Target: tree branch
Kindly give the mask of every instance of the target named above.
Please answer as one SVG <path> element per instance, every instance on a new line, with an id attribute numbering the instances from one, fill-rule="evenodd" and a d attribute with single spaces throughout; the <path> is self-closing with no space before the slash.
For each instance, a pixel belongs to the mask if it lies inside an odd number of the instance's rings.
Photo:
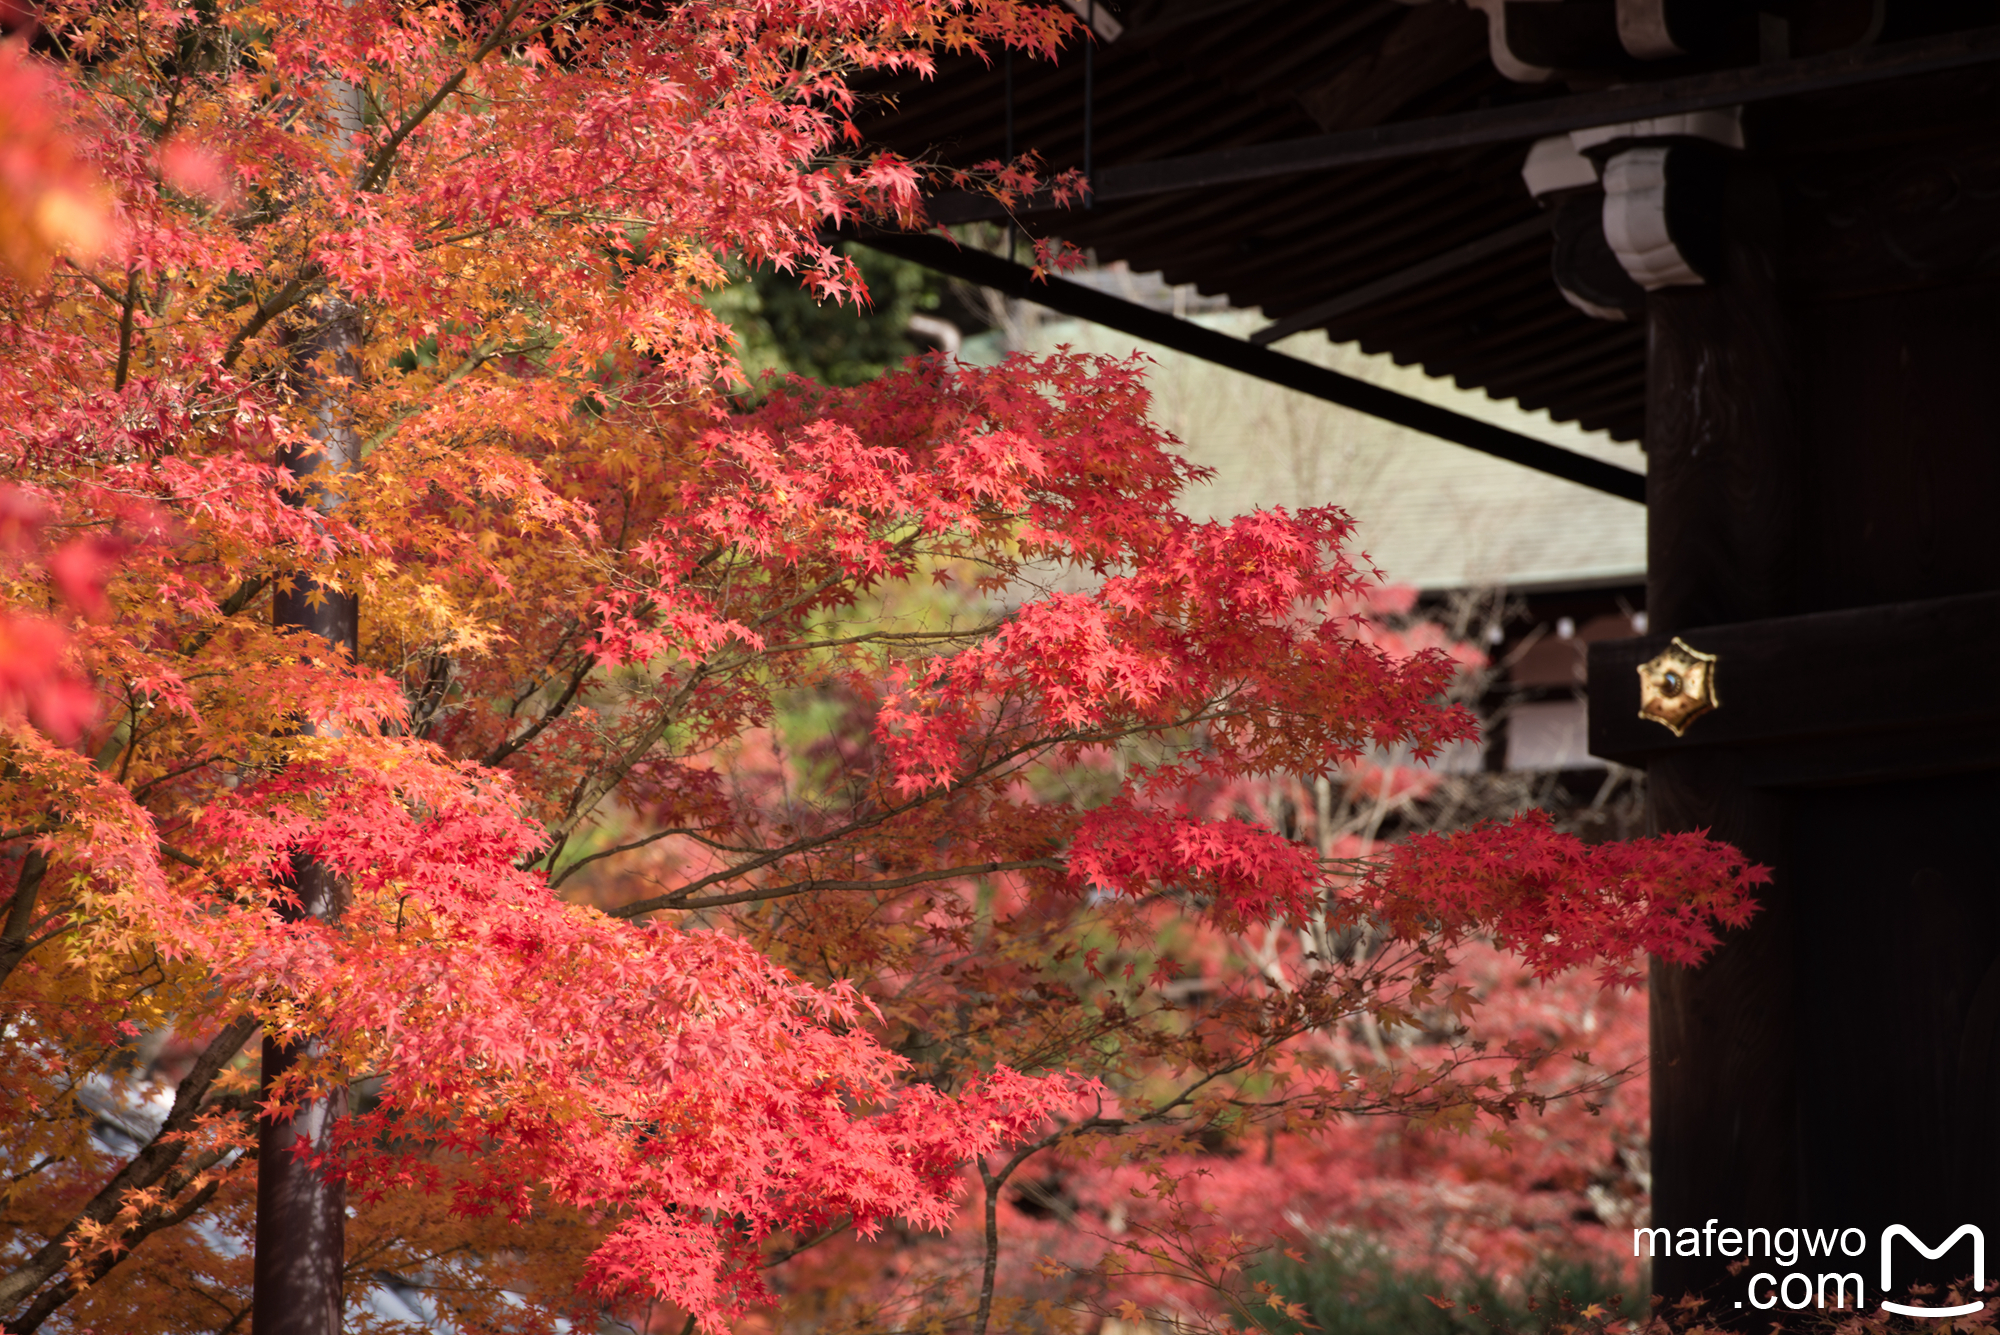
<path id="1" fill-rule="evenodd" d="M 495 355 L 497 349 L 481 344 L 428 391 L 426 401 L 394 415 L 373 435 L 363 442 L 360 452 L 364 457 L 384 443 L 406 422 L 426 409 L 429 405 L 429 396 L 434 396 L 448 389 L 476 370 Z"/>
<path id="2" fill-rule="evenodd" d="M 1033 1155 L 1063 1140 L 1101 1127 L 1122 1124 L 1115 1119 L 1093 1117 L 1051 1133 L 1020 1147 L 996 1173 L 989 1170 L 983 1157 L 975 1159 L 985 1191 L 984 1210 L 984 1249 L 980 1295 L 973 1335 L 987 1335 L 994 1295 L 999 1243 L 997 1220 L 997 1192 L 1018 1168 Z"/>
<path id="3" fill-rule="evenodd" d="M 586 653 L 581 658 L 559 698 L 518 736 L 498 744 L 479 762 L 486 767 L 495 767 L 527 746 L 568 709 L 595 665 L 590 656 Z"/>
<path id="4" fill-rule="evenodd" d="M 669 827 L 655 832 L 642 838 L 585 856 L 567 866 L 560 875 L 551 877 L 549 887 L 553 890 L 571 875 L 582 867 L 596 861 L 647 846 L 664 838 L 679 835 L 699 836 L 702 831 L 688 827 Z"/>
<path id="5" fill-rule="evenodd" d="M 515 0 L 496 22 L 493 30 L 460 69 L 446 79 L 431 96 L 405 119 L 379 148 L 374 159 L 357 183 L 357 190 L 368 191 L 376 189 L 387 176 L 399 148 L 463 83 L 472 70 L 504 42 L 513 23 L 526 9 L 528 0 Z"/>
<path id="6" fill-rule="evenodd" d="M 901 877 L 873 880 L 807 880 L 726 895 L 713 896 L 692 900 L 683 898 L 684 892 L 676 892 L 611 910 L 609 916 L 628 917 L 661 909 L 701 909 L 768 900 L 817 891 L 868 891 L 898 889 L 943 879 L 1039 868 L 1061 870 L 1067 865 L 1063 858 L 1046 857 L 1006 861 L 993 861 L 925 871 Z"/>
<path id="7" fill-rule="evenodd" d="M 1167 724 L 1150 723 L 1093 732 L 1045 735 L 1008 748 L 957 777 L 946 787 L 932 788 L 903 803 L 886 807 L 835 830 L 800 838 L 778 848 L 766 850 L 742 862 L 702 876 L 664 898 L 680 897 L 683 902 L 658 904 L 654 907 L 693 907 L 684 898 L 708 886 L 733 880 L 788 857 L 827 845 L 881 825 L 936 800 L 946 792 L 989 777 L 1019 759 L 1065 745 L 1107 744 L 1134 734 L 1155 732 L 1164 728 L 1193 726 L 1208 717 L 1199 711 Z M 613 911 L 613 916 L 629 916 L 650 910 L 633 904 Z M 574 826 L 575 816 L 565 826 Z"/>
<path id="8" fill-rule="evenodd" d="M 119 1170 L 77 1214 L 28 1259 L 0 1281 L 0 1313 L 14 1308 L 66 1265 L 70 1254 L 69 1241 L 85 1224 L 106 1224 L 118 1215 L 129 1193 L 150 1188 L 170 1174 L 186 1151 L 183 1134 L 205 1110 L 201 1104 L 218 1074 L 239 1052 L 260 1024 L 254 1016 L 244 1015 L 232 1022 L 212 1039 L 177 1088 L 171 1110 L 152 1140 Z"/>
<path id="9" fill-rule="evenodd" d="M 760 1262 L 759 1269 L 770 1269 L 789 1261 L 797 1256 L 846 1232 L 852 1227 L 852 1218 L 848 1217 L 841 1222 L 824 1230 L 807 1240 L 785 1249 Z"/>
<path id="10" fill-rule="evenodd" d="M 122 390 L 128 379 L 135 309 L 138 300 L 139 284 L 138 269 L 134 266 L 128 270 L 127 288 L 122 300 L 119 333 L 119 346 L 114 379 L 114 391 Z"/>
<path id="11" fill-rule="evenodd" d="M 208 1182 L 178 1206 L 159 1205 L 143 1212 L 133 1224 L 122 1233 L 117 1244 L 105 1248 L 84 1270 L 81 1276 L 74 1274 L 66 1276 L 63 1283 L 45 1292 L 20 1316 L 9 1321 L 6 1328 L 10 1335 L 30 1335 L 54 1312 L 107 1274 L 131 1254 L 145 1239 L 162 1230 L 182 1223 L 205 1207 L 218 1192 L 222 1181 L 216 1179 Z M 211 1167 L 223 1156 L 217 1152 L 203 1168 Z"/>
<path id="12" fill-rule="evenodd" d="M 223 620 L 235 617 L 271 582 L 271 576 L 261 575 L 245 580 L 218 605 L 218 617 Z M 181 657 L 190 657 L 206 646 L 217 632 L 217 627 L 209 627 L 199 631 L 176 650 Z"/>
<path id="13" fill-rule="evenodd" d="M 25 854 L 15 890 L 10 902 L 5 927 L 0 929 L 0 985 L 4 983 L 30 949 L 29 937 L 34 928 L 39 887 L 47 871 L 47 859 L 38 849 L 30 848 Z"/>
<path id="14" fill-rule="evenodd" d="M 998 1176 L 990 1172 L 982 1155 L 976 1162 L 984 1190 L 984 1211 L 982 1277 L 978 1307 L 974 1327 L 974 1335 L 987 1335 L 994 1294 L 999 1242 L 997 1219 L 997 1192 L 1020 1157 L 1010 1161 Z"/>
<path id="15" fill-rule="evenodd" d="M 220 360 L 222 369 L 232 368 L 248 341 L 259 333 L 274 319 L 320 288 L 320 276 L 317 265 L 310 264 L 258 307 L 247 322 L 233 335 Z"/>
<path id="16" fill-rule="evenodd" d="M 171 769 L 131 788 L 131 796 L 136 801 L 143 801 L 146 795 L 155 788 L 164 783 L 218 763 L 221 757 L 210 755 Z"/>

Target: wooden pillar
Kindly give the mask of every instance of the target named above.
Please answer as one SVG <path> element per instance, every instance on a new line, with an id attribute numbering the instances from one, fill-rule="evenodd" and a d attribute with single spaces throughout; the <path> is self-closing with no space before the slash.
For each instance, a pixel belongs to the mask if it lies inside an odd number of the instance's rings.
<path id="1" fill-rule="evenodd" d="M 1761 914 L 1698 970 L 1656 965 L 1652 977 L 1654 1225 L 1862 1230 L 1865 1253 L 1786 1267 L 1764 1258 L 1734 1277 L 1722 1255 L 1656 1258 L 1653 1288 L 1668 1301 L 1705 1292 L 1717 1323 L 1761 1330 L 1782 1313 L 1740 1306 L 1755 1271 L 1860 1271 L 1878 1304 L 1882 1231 L 1901 1223 L 1934 1245 L 1967 1223 L 2000 1240 L 2000 869 L 1987 833 L 2000 806 L 2000 694 L 1986 684 L 2000 653 L 2000 393 L 2000 288 L 1989 241 L 2000 229 L 2000 196 L 1976 184 L 2000 170 L 2000 85 L 1909 83 L 1832 106 L 1781 108 L 1749 134 L 1764 182 L 1744 160 L 1730 186 L 1721 267 L 1708 284 L 1649 294 L 1649 637 L 1591 647 L 1592 752 L 1649 769 L 1650 820 L 1659 831 L 1708 829 L 1774 869 Z M 1677 636 L 1716 656 L 1720 708 L 1676 736 L 1638 717 L 1636 667 Z M 1931 1264 L 1899 1251 L 1896 1282 L 1954 1280 L 1972 1269 L 1969 1246 Z"/>
<path id="2" fill-rule="evenodd" d="M 1665 635 L 1781 614 L 1794 583 L 1800 457 L 1795 339 L 1781 293 L 1769 237 L 1735 224 L 1723 239 L 1721 271 L 1709 285 L 1658 290 L 1648 299 L 1648 630 Z M 1651 977 L 1653 1213 L 1657 1223 L 1796 1224 L 1799 1163 L 1784 1151 L 1800 1114 L 1791 1057 L 1802 1021 L 1793 1008 L 1795 909 L 1790 878 L 1781 874 L 1762 896 L 1762 913 L 1698 971 L 1656 962 Z M 1649 823 L 1655 831 L 1709 830 L 1765 864 L 1783 866 L 1784 818 L 1780 801 L 1747 785 L 1737 754 L 1705 751 L 1660 757 L 1648 766 Z M 1654 1260 L 1654 1291 L 1674 1297 L 1718 1286 L 1727 1262 L 1699 1257 Z M 1734 198 L 1759 195 L 1761 184 L 1745 166 L 1729 184 Z"/>
<path id="3" fill-rule="evenodd" d="M 1851 739 L 1843 773 L 1814 775 L 1788 791 L 1789 870 L 1808 908 L 1797 924 L 1804 1026 L 1795 1057 L 1804 1114 L 1799 1139 L 1806 1220 L 1880 1228 L 1900 1222 L 1937 1243 L 1963 1223 L 1981 1226 L 1990 1250 L 2000 1245 L 2000 1176 L 1992 1146 L 2000 1136 L 2000 873 L 1990 843 L 2000 799 L 2000 744 L 1970 723 L 1935 734 L 1918 727 Z M 1799 610 L 1906 607 L 1911 600 L 1999 590 L 2000 404 L 1990 369 L 2000 364 L 2000 285 L 1978 258 L 2000 221 L 2000 203 L 1987 191 L 1943 197 L 1928 187 L 1995 165 L 1990 127 L 1926 143 L 1916 173 L 1926 187 L 1887 239 L 1929 263 L 1864 283 L 1835 271 L 1803 321 L 1813 466 L 1807 470 Z M 1855 690 L 1894 701 L 1906 712 L 1944 706 L 1970 719 L 1986 708 L 1995 650 L 1972 624 L 1924 637 L 1941 674 L 1928 702 L 1876 679 L 1889 643 L 1854 643 Z M 1945 1282 L 1971 1269 L 1962 1250 L 1947 1262 L 1908 1268 Z M 1906 173 L 1900 165 L 1872 179 L 1877 200 Z M 1878 1078 L 1858 1078 L 1862 1053 L 1880 1062 Z M 1947 241 L 1966 234 L 1964 260 Z"/>

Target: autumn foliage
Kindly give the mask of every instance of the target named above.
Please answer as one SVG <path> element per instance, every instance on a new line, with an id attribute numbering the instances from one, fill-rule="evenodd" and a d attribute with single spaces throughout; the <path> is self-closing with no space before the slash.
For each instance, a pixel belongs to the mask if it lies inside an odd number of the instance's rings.
<path id="1" fill-rule="evenodd" d="M 9 1328 L 215 1330 L 244 1321 L 255 1117 L 338 1082 L 358 1100 L 335 1159 L 359 1207 L 349 1244 L 353 1290 L 400 1275 L 470 1328 L 598 1309 L 686 1314 L 714 1333 L 847 1242 L 951 1227 L 971 1180 L 989 1204 L 1036 1153 L 1108 1153 L 1139 1175 L 1200 1134 L 1309 1136 L 1369 1110 L 1457 1125 L 1514 1117 L 1598 1077 L 1548 1076 L 1548 1042 L 1475 1036 L 1480 995 L 1451 972 L 1469 943 L 1498 942 L 1534 972 L 1626 975 L 1639 951 L 1690 962 L 1749 912 L 1756 869 L 1699 837 L 1587 848 L 1532 819 L 1380 848 L 1316 846 L 1244 794 L 1342 772 L 1388 750 L 1417 762 L 1470 733 L 1444 647 L 1391 642 L 1371 612 L 1376 579 L 1334 509 L 1191 523 L 1173 505 L 1195 474 L 1148 419 L 1142 367 L 1065 355 L 980 370 L 928 358 L 852 391 L 792 383 L 748 413 L 732 409 L 728 332 L 701 301 L 729 259 L 786 266 L 831 300 L 863 296 L 821 229 L 851 216 L 914 217 L 919 171 L 853 142 L 850 79 L 969 45 L 1046 52 L 1077 29 L 1061 9 L 988 0 L 807 0 L 629 5 L 74 2 L 5 47 L 5 172 L 0 531 L 4 936 L 0 936 L 0 1313 Z M 325 514 L 299 505 L 277 455 L 341 429 L 363 447 Z M 272 624 L 274 593 L 359 594 L 360 657 Z M 985 1328 L 1007 1316 L 990 1226 L 969 1277 L 924 1318 Z M 248 1041 L 259 1029 L 324 1048 L 262 1106 Z M 283 913 L 300 858 L 333 870 L 346 892 L 337 923 Z M 1343 1056 L 1353 1025 L 1447 1035 L 1408 1061 Z M 1212 1250 L 1169 1214 L 1153 1221 L 1195 1283 Z M 333 326 L 355 329 L 352 367 L 317 351 Z"/>

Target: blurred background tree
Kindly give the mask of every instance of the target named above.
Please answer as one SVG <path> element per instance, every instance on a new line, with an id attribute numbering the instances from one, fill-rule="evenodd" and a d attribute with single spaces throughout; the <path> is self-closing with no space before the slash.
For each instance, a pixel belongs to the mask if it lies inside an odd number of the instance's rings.
<path id="1" fill-rule="evenodd" d="M 1489 1335 L 1493 1332 L 1553 1335 L 1616 1321 L 1642 1322 L 1650 1312 L 1643 1281 L 1619 1276 L 1590 1259 L 1547 1257 L 1511 1285 L 1502 1285 L 1485 1273 L 1453 1276 L 1410 1264 L 1365 1235 L 1333 1240 L 1306 1251 L 1276 1257 L 1245 1275 L 1253 1294 L 1267 1290 L 1304 1309 L 1303 1317 L 1266 1304 L 1250 1308 L 1258 1326 L 1273 1335 Z"/>
<path id="2" fill-rule="evenodd" d="M 709 296 L 709 308 L 730 326 L 738 341 L 737 357 L 752 386 L 741 395 L 747 402 L 761 399 L 764 376 L 800 375 L 828 385 L 847 387 L 867 382 L 913 355 L 932 350 L 957 353 L 966 337 L 987 327 L 987 315 L 967 301 L 961 286 L 911 262 L 856 245 L 845 249 L 861 270 L 872 302 L 867 307 L 821 299 L 800 283 L 798 276 L 767 265 L 735 268 L 732 283 Z"/>

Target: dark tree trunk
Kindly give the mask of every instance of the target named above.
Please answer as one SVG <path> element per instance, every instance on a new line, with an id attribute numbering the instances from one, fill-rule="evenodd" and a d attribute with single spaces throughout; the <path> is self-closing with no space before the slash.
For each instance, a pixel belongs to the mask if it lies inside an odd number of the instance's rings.
<path id="1" fill-rule="evenodd" d="M 257 1335 L 338 1335 L 342 1331 L 345 1190 L 313 1168 L 309 1154 L 329 1148 L 334 1123 L 345 1112 L 345 1090 L 336 1088 L 302 1105 L 289 1119 L 260 1123 L 253 1303 Z M 295 502 L 329 514 L 340 504 L 340 477 L 358 464 L 359 448 L 344 388 L 359 371 L 359 324 L 354 311 L 337 307 L 323 312 L 316 327 L 293 346 L 295 370 L 317 419 L 314 448 L 288 448 L 279 461 L 298 481 Z M 301 653 L 311 656 L 358 653 L 358 598 L 352 592 L 336 592 L 301 576 L 274 597 L 274 625 L 302 632 Z M 328 869 L 303 856 L 294 858 L 294 887 L 299 904 L 289 916 L 336 923 L 344 906 L 345 888 Z M 265 1038 L 262 1054 L 264 1090 L 312 1053 L 310 1041 L 286 1044 Z M 301 719 L 298 732 L 310 735 L 316 725 Z"/>

